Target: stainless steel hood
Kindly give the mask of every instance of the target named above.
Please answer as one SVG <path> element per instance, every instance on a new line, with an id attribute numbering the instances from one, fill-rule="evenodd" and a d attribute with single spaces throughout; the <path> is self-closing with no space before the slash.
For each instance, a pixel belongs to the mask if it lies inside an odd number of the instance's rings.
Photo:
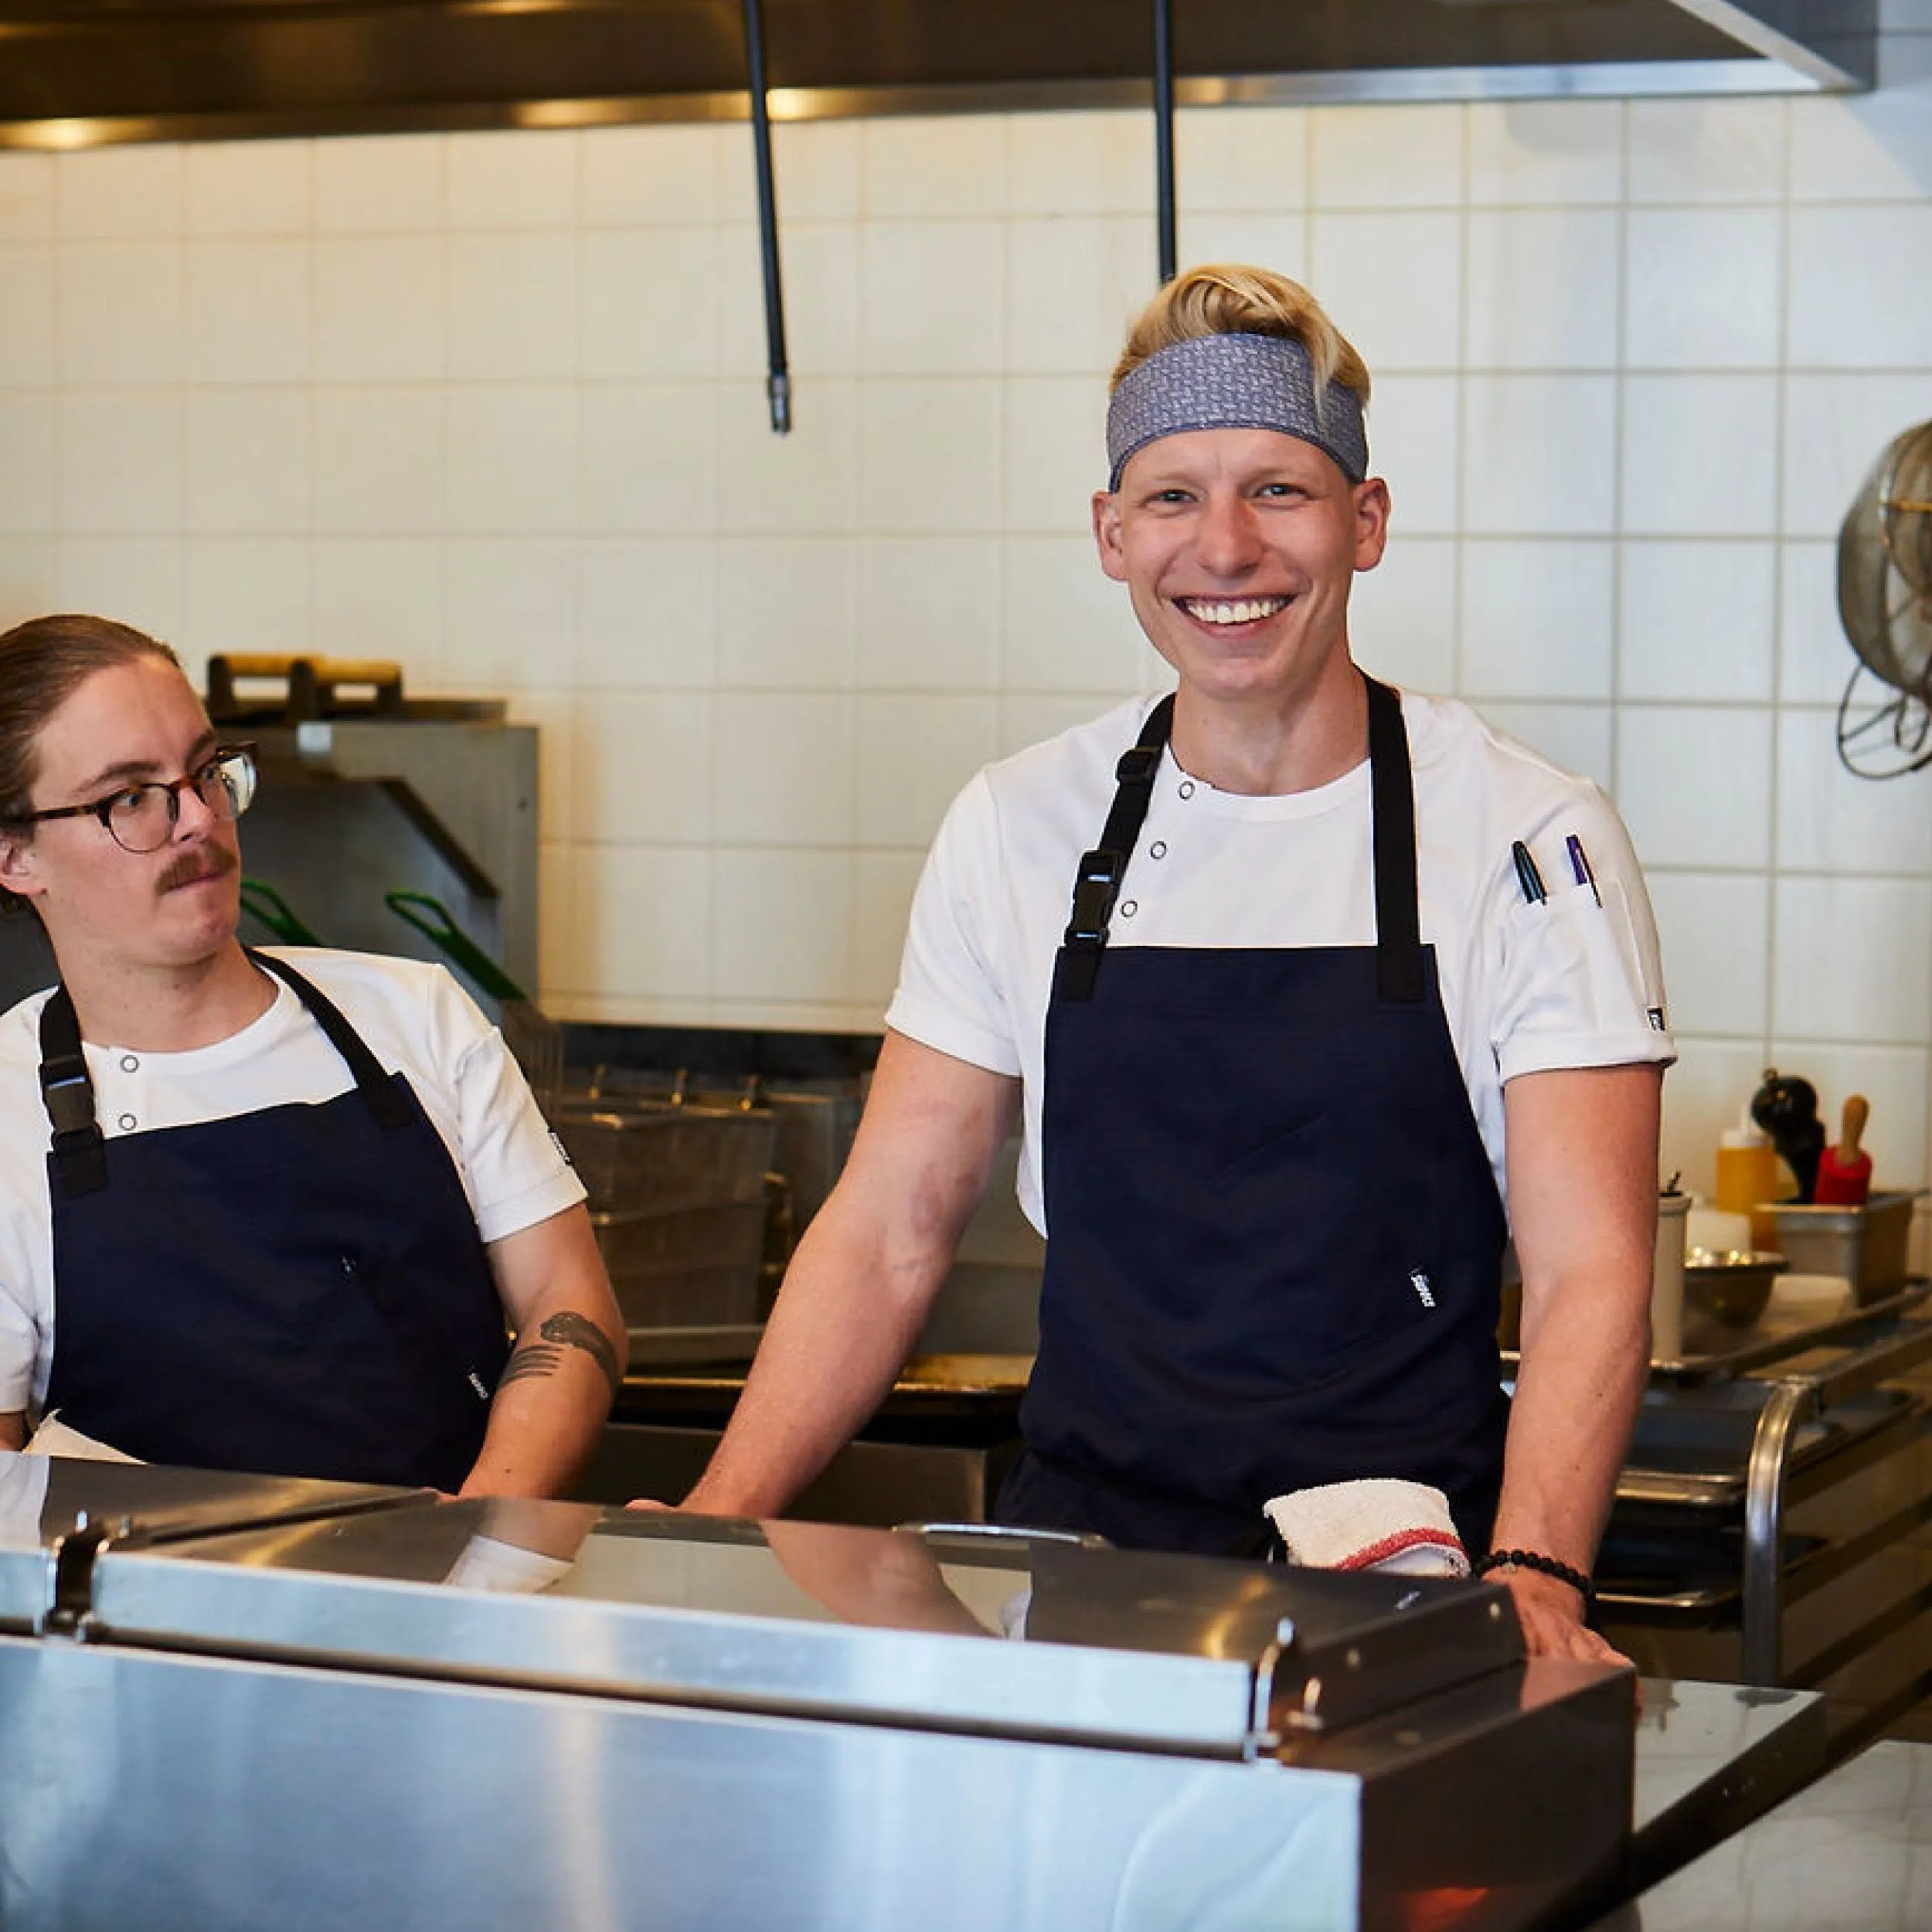
<path id="1" fill-rule="evenodd" d="M 741 0 L 0 0 L 0 145 L 63 148 L 108 141 L 743 117 L 748 110 Z M 1183 104 L 1862 90 L 1876 83 L 1877 0 L 1172 0 L 1176 97 Z M 1153 61 L 1153 0 L 765 0 L 771 112 L 778 118 L 1146 104 Z"/>

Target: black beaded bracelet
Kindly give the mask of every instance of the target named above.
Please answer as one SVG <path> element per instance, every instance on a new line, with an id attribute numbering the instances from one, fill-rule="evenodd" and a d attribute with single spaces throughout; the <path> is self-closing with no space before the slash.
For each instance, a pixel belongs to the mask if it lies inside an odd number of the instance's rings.
<path id="1" fill-rule="evenodd" d="M 1560 1560 L 1537 1552 L 1519 1549 L 1503 1549 L 1492 1552 L 1479 1559 L 1473 1566 L 1473 1573 L 1478 1577 L 1487 1576 L 1493 1569 L 1514 1567 L 1543 1574 L 1570 1586 L 1580 1594 L 1586 1616 L 1595 1607 L 1596 1592 L 1590 1579 L 1583 1573 Z"/>

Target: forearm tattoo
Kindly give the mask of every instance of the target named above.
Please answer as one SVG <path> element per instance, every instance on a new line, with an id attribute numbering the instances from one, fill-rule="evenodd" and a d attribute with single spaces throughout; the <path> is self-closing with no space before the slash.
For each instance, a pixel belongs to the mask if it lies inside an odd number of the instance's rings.
<path id="1" fill-rule="evenodd" d="M 519 1340 L 499 1378 L 498 1389 L 520 1379 L 550 1376 L 559 1369 L 566 1348 L 577 1348 L 591 1356 L 602 1372 L 614 1398 L 621 1388 L 622 1373 L 615 1349 L 599 1325 L 575 1311 L 566 1311 L 547 1318 L 540 1326 L 536 1340 Z"/>

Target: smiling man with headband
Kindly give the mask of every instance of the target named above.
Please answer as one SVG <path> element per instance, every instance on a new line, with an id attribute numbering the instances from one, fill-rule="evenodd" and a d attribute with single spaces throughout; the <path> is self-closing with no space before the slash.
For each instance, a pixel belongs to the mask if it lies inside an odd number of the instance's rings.
<path id="1" fill-rule="evenodd" d="M 1026 1450 L 998 1501 L 1006 1522 L 1099 1532 L 1121 1544 L 1231 1555 L 1261 1550 L 1271 1499 L 1396 1490 L 1447 1501 L 1440 1522 L 1408 1532 L 1466 1549 L 1509 1583 L 1533 1649 L 1591 1656 L 1607 1649 L 1583 1624 L 1590 1570 L 1645 1373 L 1663 1034 L 1653 923 L 1628 838 L 1600 791 L 1493 731 L 1461 704 L 1395 692 L 1353 662 L 1346 624 L 1353 578 L 1383 558 L 1390 496 L 1368 467 L 1369 372 L 1305 289 L 1263 270 L 1222 267 L 1184 274 L 1137 319 L 1114 378 L 1105 488 L 1091 505 L 1097 552 L 1176 684 L 980 773 L 948 813 L 920 886 L 884 1047 L 852 1163 L 799 1249 L 730 1432 L 689 1506 L 759 1515 L 779 1510 L 874 1406 L 913 1343 L 1009 1127 L 1024 1123 L 1021 1202 L 1049 1238 L 1039 1355 L 1021 1417 Z M 1496 1342 L 1502 1264 L 1512 1234 L 1523 1281 L 1522 1362 L 1513 1408 L 1502 1394 Z M 1516 852 L 1543 869 L 1526 898 Z"/>

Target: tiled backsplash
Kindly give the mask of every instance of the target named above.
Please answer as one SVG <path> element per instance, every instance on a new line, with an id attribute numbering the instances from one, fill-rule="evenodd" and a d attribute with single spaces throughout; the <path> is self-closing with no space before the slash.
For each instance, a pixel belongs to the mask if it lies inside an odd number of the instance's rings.
<path id="1" fill-rule="evenodd" d="M 708 125 L 0 154 L 0 619 L 77 605 L 111 611 L 172 638 L 196 666 L 213 649 L 303 649 L 399 658 L 414 691 L 501 692 L 545 730 L 543 993 L 577 1018 L 874 1028 L 889 992 L 919 859 L 950 794 L 976 767 L 1158 677 L 1086 535 L 1109 362 L 1154 274 L 1151 128 L 1143 114 L 1084 114 L 781 126 L 777 155 L 798 428 L 784 442 L 768 432 L 748 133 Z M 1390 556 L 1358 591 L 1357 650 L 1383 675 L 1471 698 L 1504 725 L 1611 786 L 1651 870 L 1684 1060 L 1668 1085 L 1666 1159 L 1707 1185 L 1715 1138 L 1769 1061 L 1870 1097 L 1882 1180 L 1925 1179 L 1932 1067 L 1932 774 L 1872 786 L 1837 769 L 1832 713 L 1852 660 L 1834 610 L 1834 532 L 1863 472 L 1890 436 L 1932 409 L 1932 8 L 1891 0 L 1881 90 L 1869 97 L 1217 110 L 1181 117 L 1182 255 L 1258 258 L 1310 281 L 1376 372 L 1370 434 L 1396 505 Z"/>

